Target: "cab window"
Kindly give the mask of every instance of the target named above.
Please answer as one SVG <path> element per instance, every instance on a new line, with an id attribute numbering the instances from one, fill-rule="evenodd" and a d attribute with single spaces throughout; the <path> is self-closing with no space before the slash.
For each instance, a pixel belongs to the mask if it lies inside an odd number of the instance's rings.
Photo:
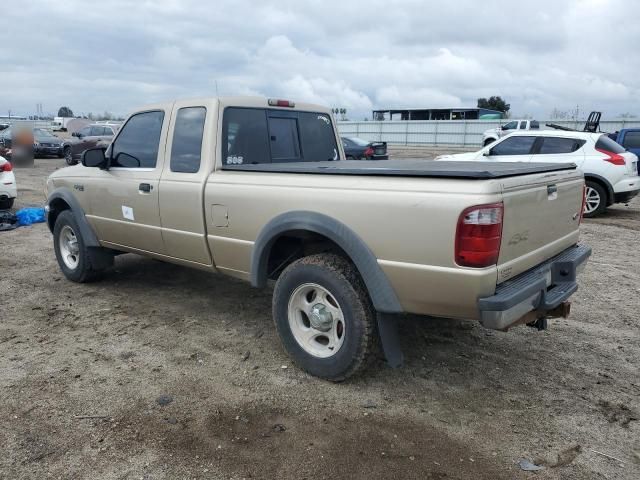
<path id="1" fill-rule="evenodd" d="M 536 137 L 530 136 L 511 136 L 503 141 L 494 146 L 490 151 L 490 155 L 494 156 L 503 155 L 525 155 L 530 154 L 534 143 L 535 143 Z"/>
<path id="2" fill-rule="evenodd" d="M 113 144 L 111 155 L 111 166 L 126 168 L 155 168 L 157 159 L 164 115 L 164 111 L 150 111 L 137 114 L 130 117 Z"/>
<path id="3" fill-rule="evenodd" d="M 201 162 L 201 153 L 206 111 L 206 107 L 187 107 L 179 109 L 176 119 L 171 150 L 170 168 L 172 172 L 195 173 L 199 171 Z"/>

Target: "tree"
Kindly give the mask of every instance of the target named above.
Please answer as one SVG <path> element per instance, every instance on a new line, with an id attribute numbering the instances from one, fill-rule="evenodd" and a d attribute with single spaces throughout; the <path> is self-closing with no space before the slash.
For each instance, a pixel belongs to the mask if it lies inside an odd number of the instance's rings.
<path id="1" fill-rule="evenodd" d="M 72 117 L 74 116 L 72 111 L 69 107 L 65 106 L 63 106 L 59 108 L 58 112 L 58 116 L 61 117 Z"/>
<path id="2" fill-rule="evenodd" d="M 508 104 L 499 96 L 491 96 L 489 99 L 485 98 L 479 98 L 477 101 L 477 108 L 484 108 L 498 111 L 506 113 L 510 110 L 510 104 Z"/>

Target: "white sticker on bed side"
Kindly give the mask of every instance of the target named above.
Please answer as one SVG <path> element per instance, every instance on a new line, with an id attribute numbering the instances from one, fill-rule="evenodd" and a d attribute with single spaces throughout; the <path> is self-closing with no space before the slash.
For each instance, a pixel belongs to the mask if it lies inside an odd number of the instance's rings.
<path id="1" fill-rule="evenodd" d="M 133 209 L 130 207 L 126 206 L 122 206 L 122 214 L 124 218 L 130 220 L 134 221 L 134 216 Z"/>

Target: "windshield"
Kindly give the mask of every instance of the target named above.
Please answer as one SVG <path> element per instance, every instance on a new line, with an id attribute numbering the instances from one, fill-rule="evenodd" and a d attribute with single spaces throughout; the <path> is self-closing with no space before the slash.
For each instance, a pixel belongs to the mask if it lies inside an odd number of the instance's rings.
<path id="1" fill-rule="evenodd" d="M 518 125 L 518 122 L 516 121 L 512 121 L 503 126 L 503 130 L 513 129 L 517 129 Z"/>
<path id="2" fill-rule="evenodd" d="M 367 146 L 370 142 L 367 141 L 360 138 L 354 137 L 347 137 L 348 139 L 354 143 L 359 146 Z"/>
<path id="3" fill-rule="evenodd" d="M 33 133 L 35 138 L 58 138 L 46 129 L 36 128 Z"/>

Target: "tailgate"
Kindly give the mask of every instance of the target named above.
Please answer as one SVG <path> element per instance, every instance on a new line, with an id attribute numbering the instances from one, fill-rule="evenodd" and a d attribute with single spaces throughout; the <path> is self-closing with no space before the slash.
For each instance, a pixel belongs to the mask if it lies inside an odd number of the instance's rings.
<path id="1" fill-rule="evenodd" d="M 565 170 L 552 173 L 538 174 L 507 178 L 502 181 L 504 209 L 503 230 L 501 247 L 498 262 L 498 284 L 533 267 L 558 254 L 578 241 L 580 216 L 582 205 L 584 178 L 580 170 Z"/>

